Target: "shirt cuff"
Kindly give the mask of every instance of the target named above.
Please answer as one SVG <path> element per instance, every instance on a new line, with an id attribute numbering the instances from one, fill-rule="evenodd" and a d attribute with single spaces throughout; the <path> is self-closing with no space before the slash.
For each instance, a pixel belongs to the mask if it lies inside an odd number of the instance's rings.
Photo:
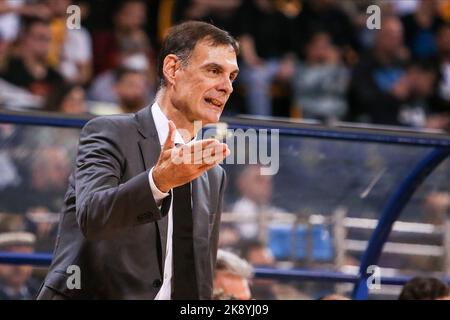
<path id="1" fill-rule="evenodd" d="M 156 203 L 158 207 L 161 205 L 163 199 L 170 195 L 168 194 L 170 193 L 165 193 L 159 190 L 155 184 L 154 182 L 152 172 L 153 174 L 153 167 L 149 172 L 149 180 L 150 188 Z"/>

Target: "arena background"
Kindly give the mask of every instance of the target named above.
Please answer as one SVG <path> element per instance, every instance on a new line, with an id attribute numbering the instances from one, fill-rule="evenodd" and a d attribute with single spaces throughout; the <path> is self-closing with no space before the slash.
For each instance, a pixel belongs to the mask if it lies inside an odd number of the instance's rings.
<path id="1" fill-rule="evenodd" d="M 432 276 L 447 282 L 450 271 L 449 177 L 450 125 L 450 0 L 403 1 L 271 0 L 182 0 L 138 1 L 2 0 L 0 7 L 0 298 L 32 299 L 44 276 L 51 257 L 68 176 L 73 168 L 80 127 L 93 116 L 137 111 L 151 102 L 157 90 L 156 59 L 161 41 L 171 25 L 186 20 L 204 20 L 227 30 L 241 42 L 240 74 L 222 120 L 231 129 L 279 129 L 279 172 L 273 176 L 260 176 L 259 165 L 224 164 L 229 178 L 219 246 L 244 258 L 255 268 L 251 286 L 253 299 L 316 299 L 333 292 L 357 299 L 397 299 L 403 284 L 413 276 Z M 381 286 L 368 290 L 366 280 L 373 275 L 366 268 L 371 265 L 380 266 Z M 366 9 L 373 4 L 380 10 L 380 25 L 374 15 Z M 250 143 L 245 149 L 233 149 L 232 157 L 249 153 Z M 9 287 L 19 288 L 15 295 L 7 295 Z M 76 25 L 78 8 L 80 13 L 80 28 Z"/>

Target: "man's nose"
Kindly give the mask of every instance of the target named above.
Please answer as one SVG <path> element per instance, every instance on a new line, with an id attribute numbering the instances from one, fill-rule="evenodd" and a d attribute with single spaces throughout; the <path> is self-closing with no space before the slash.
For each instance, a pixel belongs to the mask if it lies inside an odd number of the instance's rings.
<path id="1" fill-rule="evenodd" d="M 220 84 L 218 90 L 228 95 L 232 93 L 233 91 L 233 86 L 232 82 L 229 78 L 225 78 Z"/>

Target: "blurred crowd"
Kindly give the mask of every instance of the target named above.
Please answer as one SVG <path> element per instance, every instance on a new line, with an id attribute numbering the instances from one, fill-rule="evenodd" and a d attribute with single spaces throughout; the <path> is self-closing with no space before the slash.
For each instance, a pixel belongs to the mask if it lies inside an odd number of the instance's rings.
<path id="1" fill-rule="evenodd" d="M 42 111 L 97 115 L 135 112 L 152 102 L 159 85 L 156 70 L 156 57 L 168 28 L 179 22 L 193 19 L 207 21 L 227 30 L 239 40 L 241 53 L 239 59 L 240 73 L 235 83 L 235 91 L 225 109 L 225 115 L 244 114 L 309 119 L 330 123 L 337 121 L 350 121 L 450 131 L 450 0 L 201 0 L 0 0 L 0 110 Z M 273 177 L 259 175 L 259 166 L 249 166 L 236 170 L 224 210 L 239 215 L 239 223 L 224 219 L 220 235 L 220 250 L 215 294 L 217 299 L 259 299 L 314 298 L 311 292 L 330 292 L 330 287 L 313 287 L 306 291 L 307 284 L 285 284 L 270 280 L 252 279 L 252 267 L 281 267 L 280 261 L 289 259 L 268 244 L 268 221 L 275 219 L 295 224 L 299 222 L 292 212 L 307 215 L 308 202 L 317 202 L 317 207 L 309 208 L 313 213 L 329 211 L 334 196 L 351 201 L 338 193 L 359 190 L 359 183 L 367 185 L 373 172 L 389 166 L 397 175 L 398 168 L 377 158 L 378 150 L 347 147 L 346 151 L 353 156 L 341 159 L 326 143 L 314 145 L 302 140 L 298 146 L 289 141 L 278 178 L 284 185 L 276 184 Z M 57 231 L 57 224 L 71 166 L 75 158 L 78 130 L 0 124 L 0 251 L 31 252 L 52 252 Z M 0 298 L 31 299 L 44 272 L 25 266 L 0 266 Z M 427 218 L 438 217 L 432 224 L 442 225 L 450 207 L 448 187 L 427 197 Z M 330 262 L 333 258 L 329 230 L 315 230 L 311 239 L 319 239 L 320 249 L 311 249 L 316 258 Z M 377 4 L 381 11 L 381 28 L 373 31 L 367 27 L 367 6 Z M 69 29 L 67 9 L 74 4 L 81 14 L 81 28 Z M 442 285 L 425 282 L 421 288 L 438 288 L 441 296 L 449 292 Z M 387 148 L 380 158 L 395 157 L 396 153 Z M 388 187 L 398 177 L 393 175 L 381 181 Z M 337 171 L 334 163 L 355 158 Z M 308 154 L 301 157 L 294 152 L 306 146 Z M 340 183 L 304 183 L 299 187 L 296 182 L 333 181 Z M 298 258 L 305 260 L 306 253 L 297 251 Z M 354 205 L 354 210 L 363 212 L 365 208 Z M 403 168 L 407 156 L 398 160 Z M 449 171 L 442 173 L 442 179 L 447 179 Z M 365 206 L 371 199 L 361 199 Z M 359 265 L 354 259 L 347 264 Z M 322 296 L 331 300 L 337 296 Z"/>
<path id="2" fill-rule="evenodd" d="M 158 87 L 156 60 L 160 45 L 169 27 L 179 22 L 193 19 L 207 21 L 227 30 L 240 41 L 240 74 L 235 85 L 235 92 L 225 111 L 227 115 L 243 114 L 313 119 L 326 122 L 347 121 L 447 130 L 450 126 L 450 0 L 357 0 L 353 1 L 311 0 L 109 0 L 86 1 L 80 0 L 0 0 L 0 106 L 4 108 L 42 110 L 75 113 L 107 114 L 136 111 L 151 102 Z M 368 5 L 377 5 L 380 9 L 379 29 L 368 29 Z M 79 7 L 81 26 L 73 29 L 72 11 L 66 9 L 72 5 Z"/>

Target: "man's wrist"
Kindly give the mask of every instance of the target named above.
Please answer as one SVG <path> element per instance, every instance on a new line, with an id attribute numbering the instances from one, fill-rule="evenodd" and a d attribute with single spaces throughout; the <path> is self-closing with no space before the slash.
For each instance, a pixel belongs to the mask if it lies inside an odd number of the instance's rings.
<path id="1" fill-rule="evenodd" d="M 151 173 L 154 185 L 161 193 L 167 193 L 169 192 L 171 188 L 164 185 L 161 180 L 159 176 L 158 172 L 157 170 L 155 175 L 155 168 L 153 168 Z"/>

